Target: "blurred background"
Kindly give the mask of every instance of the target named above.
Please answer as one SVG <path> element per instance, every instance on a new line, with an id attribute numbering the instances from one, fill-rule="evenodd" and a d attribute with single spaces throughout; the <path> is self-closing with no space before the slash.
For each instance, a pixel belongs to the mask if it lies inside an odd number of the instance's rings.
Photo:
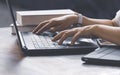
<path id="1" fill-rule="evenodd" d="M 114 17 L 116 13 L 120 8 L 120 0 L 11 0 L 12 4 L 14 8 L 14 11 L 19 10 L 41 10 L 56 9 L 71 9 L 77 12 L 81 13 L 86 16 L 93 18 L 98 18 L 103 19 L 101 18 L 110 19 L 114 18 Z M 12 23 L 10 15 L 6 5 L 5 0 L 0 0 L 0 27 L 4 27 L 8 26 Z"/>

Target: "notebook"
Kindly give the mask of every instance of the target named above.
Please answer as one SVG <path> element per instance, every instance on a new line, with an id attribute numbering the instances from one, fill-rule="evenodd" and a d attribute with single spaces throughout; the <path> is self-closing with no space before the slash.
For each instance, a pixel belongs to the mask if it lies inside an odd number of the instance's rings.
<path id="1" fill-rule="evenodd" d="M 51 33 L 46 31 L 39 35 L 34 34 L 31 32 L 22 32 L 18 31 L 18 29 L 15 20 L 16 22 L 13 12 L 12 7 L 10 1 L 11 0 L 6 0 L 8 7 L 10 11 L 11 16 L 13 21 L 13 25 L 14 24 L 17 36 L 18 42 L 24 55 L 27 56 L 32 56 L 47 55 L 53 55 L 68 54 L 76 54 L 87 53 L 93 51 L 97 48 L 97 46 L 92 39 L 84 39 L 86 38 L 80 39 L 78 40 L 75 45 L 71 46 L 70 43 L 71 38 L 69 38 L 65 41 L 64 42 L 62 45 L 58 45 L 57 42 L 52 42 L 51 39 L 58 33 Z"/>
<path id="2" fill-rule="evenodd" d="M 86 62 L 85 63 L 99 64 L 104 65 L 119 65 L 120 67 L 120 46 L 114 44 L 104 40 L 99 39 L 101 40 L 97 40 L 100 46 L 100 48 L 98 48 L 94 51 L 82 57 L 82 60 Z"/>

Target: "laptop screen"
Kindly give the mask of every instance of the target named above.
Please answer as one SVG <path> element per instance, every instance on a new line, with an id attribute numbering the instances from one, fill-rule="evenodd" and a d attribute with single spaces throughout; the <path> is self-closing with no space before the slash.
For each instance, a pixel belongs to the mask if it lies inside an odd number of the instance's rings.
<path id="1" fill-rule="evenodd" d="M 13 20 L 13 25 L 14 25 L 17 36 L 19 42 L 21 47 L 22 47 L 22 45 L 20 41 L 20 37 L 22 36 L 19 36 L 19 33 L 16 22 L 13 11 L 12 7 L 11 2 L 10 0 L 6 0 L 7 5 L 11 16 L 12 22 Z"/>

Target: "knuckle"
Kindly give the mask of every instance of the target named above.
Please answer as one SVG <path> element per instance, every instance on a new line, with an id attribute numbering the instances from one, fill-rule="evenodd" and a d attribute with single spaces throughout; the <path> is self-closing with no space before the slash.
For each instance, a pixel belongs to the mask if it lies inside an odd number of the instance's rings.
<path id="1" fill-rule="evenodd" d="M 95 24 L 93 25 L 92 25 L 86 29 L 90 32 L 92 32 L 98 29 L 100 26 L 99 24 Z"/>
<path id="2" fill-rule="evenodd" d="M 66 36 L 70 33 L 67 31 L 63 33 L 65 34 L 64 35 Z"/>
<path id="3" fill-rule="evenodd" d="M 38 24 L 43 24 L 48 22 L 50 21 L 46 20 L 40 23 Z"/>
<path id="4" fill-rule="evenodd" d="M 97 28 L 101 25 L 97 24 L 93 24 L 95 25 L 91 25 L 90 29 L 91 28 L 94 29 L 92 28 Z"/>
<path id="5" fill-rule="evenodd" d="M 66 31 L 61 31 L 60 34 L 64 34 L 65 32 Z"/>
<path id="6" fill-rule="evenodd" d="M 57 21 L 57 20 L 53 18 L 53 19 L 50 20 L 51 23 L 56 23 Z"/>

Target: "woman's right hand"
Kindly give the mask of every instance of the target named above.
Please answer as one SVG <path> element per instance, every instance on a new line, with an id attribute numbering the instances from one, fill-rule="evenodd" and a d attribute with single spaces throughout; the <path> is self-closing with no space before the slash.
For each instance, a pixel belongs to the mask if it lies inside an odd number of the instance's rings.
<path id="1" fill-rule="evenodd" d="M 72 25 L 73 24 L 77 23 L 78 21 L 78 15 L 74 14 L 70 14 L 72 15 L 67 15 L 55 18 L 49 19 L 51 20 L 46 20 L 40 23 L 33 31 L 33 33 L 38 34 L 42 33 L 44 31 L 49 30 L 55 32 L 56 31 L 60 31 L 66 29 Z"/>

